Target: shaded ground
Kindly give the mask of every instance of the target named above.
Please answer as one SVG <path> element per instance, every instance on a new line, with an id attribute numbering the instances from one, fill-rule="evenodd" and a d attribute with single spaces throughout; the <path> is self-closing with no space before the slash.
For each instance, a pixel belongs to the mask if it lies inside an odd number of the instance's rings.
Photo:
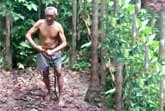
<path id="1" fill-rule="evenodd" d="M 42 77 L 36 71 L 32 71 L 32 69 L 28 69 L 24 71 L 16 71 L 8 72 L 1 70 L 0 73 L 0 111 L 100 111 L 102 110 L 95 106 L 93 106 L 85 102 L 84 101 L 84 97 L 88 87 L 89 81 L 89 76 L 88 74 L 84 72 L 85 73 L 72 72 L 68 70 L 64 71 L 65 75 L 64 76 L 64 84 L 65 82 L 63 98 L 64 96 L 65 105 L 64 107 L 60 107 L 53 101 L 47 102 L 43 100 L 43 96 L 44 94 L 42 90 L 43 86 Z M 52 74 L 51 77 L 53 79 Z"/>

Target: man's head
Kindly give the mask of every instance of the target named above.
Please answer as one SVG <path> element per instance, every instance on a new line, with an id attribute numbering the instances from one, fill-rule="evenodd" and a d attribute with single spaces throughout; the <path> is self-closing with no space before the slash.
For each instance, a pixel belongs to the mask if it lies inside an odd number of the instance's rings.
<path id="1" fill-rule="evenodd" d="M 45 12 L 45 17 L 48 24 L 51 25 L 53 22 L 55 18 L 58 14 L 57 9 L 55 7 L 49 6 L 51 7 L 46 7 Z"/>

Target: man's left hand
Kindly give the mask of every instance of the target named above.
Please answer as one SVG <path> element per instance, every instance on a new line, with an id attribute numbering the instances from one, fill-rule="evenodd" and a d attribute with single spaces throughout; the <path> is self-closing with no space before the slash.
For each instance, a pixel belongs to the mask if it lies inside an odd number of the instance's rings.
<path id="1" fill-rule="evenodd" d="M 51 56 L 52 55 L 54 54 L 54 51 L 52 50 L 46 50 L 47 55 Z"/>

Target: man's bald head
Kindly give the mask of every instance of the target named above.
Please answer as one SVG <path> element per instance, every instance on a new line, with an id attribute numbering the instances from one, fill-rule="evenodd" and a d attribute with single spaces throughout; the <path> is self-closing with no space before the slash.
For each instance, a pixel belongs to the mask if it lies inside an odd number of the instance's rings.
<path id="1" fill-rule="evenodd" d="M 52 7 L 46 7 L 45 12 L 45 17 L 48 24 L 49 25 L 53 24 L 54 20 L 58 14 L 57 11 L 57 9 L 56 8 L 51 6 Z"/>
<path id="2" fill-rule="evenodd" d="M 45 15 L 52 15 L 57 16 L 58 14 L 57 9 L 55 7 L 51 6 L 47 7 L 46 7 L 45 11 Z"/>

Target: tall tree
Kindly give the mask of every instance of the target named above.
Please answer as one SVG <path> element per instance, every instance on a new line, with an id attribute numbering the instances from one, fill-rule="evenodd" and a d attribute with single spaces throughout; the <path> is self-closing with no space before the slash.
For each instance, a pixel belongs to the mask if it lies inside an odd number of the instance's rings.
<path id="1" fill-rule="evenodd" d="M 160 111 L 164 111 L 165 109 L 163 108 L 165 108 L 164 104 L 165 100 L 165 76 L 163 76 L 165 75 L 161 76 L 160 81 Z"/>
<path id="2" fill-rule="evenodd" d="M 160 21 L 159 19 L 160 23 L 160 38 L 159 51 L 159 55 L 162 65 L 162 71 L 165 72 L 163 71 L 165 67 L 164 60 L 165 62 L 165 10 L 161 10 L 163 11 L 160 11 L 160 19 L 159 17 Z M 164 86 L 165 88 L 165 82 L 164 84 L 165 77 L 163 76 L 161 76 L 161 87 L 160 88 L 161 92 L 160 99 L 161 97 L 160 101 L 161 99 L 160 104 L 160 111 L 164 111 L 165 109 L 164 110 L 165 106 L 164 104 L 165 102 L 165 91 Z"/>
<path id="3" fill-rule="evenodd" d="M 122 75 L 123 71 L 123 64 L 118 62 L 117 60 L 116 63 L 116 67 L 115 65 L 116 69 L 115 80 L 116 93 L 115 100 L 116 108 L 115 106 L 116 111 L 122 111 L 122 93 L 123 79 L 123 73 Z"/>
<path id="4" fill-rule="evenodd" d="M 37 0 L 38 2 L 38 19 L 42 18 L 41 17 L 41 0 Z"/>
<path id="5" fill-rule="evenodd" d="M 123 68 L 124 64 L 120 61 L 119 62 L 119 57 L 114 57 L 113 60 L 113 64 L 115 67 L 115 90 L 116 88 L 115 97 L 115 110 L 118 111 L 122 111 L 122 102 L 123 104 L 122 99 L 122 94 L 123 80 Z M 114 16 L 116 17 L 118 16 L 118 12 L 120 7 L 119 6 L 119 0 L 115 0 L 114 3 L 114 13 L 115 11 Z"/>
<path id="6" fill-rule="evenodd" d="M 81 0 L 77 0 L 77 18 L 76 16 L 77 22 L 76 20 L 77 24 L 76 22 L 77 26 L 76 24 L 77 32 L 77 41 L 81 40 L 80 39 L 80 18 L 79 14 L 80 8 Z"/>
<path id="7" fill-rule="evenodd" d="M 11 69 L 12 67 L 12 18 L 9 11 L 8 13 L 7 11 L 6 16 L 6 54 L 5 58 L 6 66 L 4 67 Z"/>
<path id="8" fill-rule="evenodd" d="M 144 49 L 145 53 L 145 54 L 144 58 L 145 62 L 144 68 L 145 72 L 148 72 L 149 70 L 150 61 L 149 52 L 149 47 L 146 42 L 145 44 L 144 42 L 144 47 L 145 51 Z"/>
<path id="9" fill-rule="evenodd" d="M 119 8 L 119 0 L 114 0 L 114 14 L 117 15 Z"/>
<path id="10" fill-rule="evenodd" d="M 136 0 L 135 5 L 136 6 L 135 9 L 135 13 L 133 15 L 132 30 L 132 45 L 134 46 L 136 44 L 137 34 L 138 33 L 137 30 L 137 15 L 139 12 L 141 8 L 141 0 Z"/>
<path id="11" fill-rule="evenodd" d="M 101 73 L 100 71 L 101 75 L 101 82 L 102 86 L 105 85 L 105 79 L 106 75 L 105 71 L 104 58 L 104 54 L 105 50 L 104 52 L 102 45 L 104 43 L 102 43 L 105 37 L 105 32 L 104 31 L 105 27 L 104 23 L 105 25 L 105 0 L 101 0 L 101 14 L 100 29 L 101 30 L 100 37 L 100 45 L 101 43 L 100 52 L 100 67 L 101 71 L 100 69 Z"/>
<path id="12" fill-rule="evenodd" d="M 76 61 L 76 44 L 77 30 L 77 21 L 76 23 L 77 19 L 77 0 L 72 0 L 72 15 L 73 13 L 72 18 L 72 44 L 71 59 L 71 65 L 73 65 Z"/>
<path id="13" fill-rule="evenodd" d="M 163 0 L 157 0 L 153 1 L 145 0 L 145 5 L 149 7 L 153 10 L 157 12 L 159 12 L 159 21 L 160 35 L 159 50 L 159 56 L 162 66 L 162 71 L 164 74 L 165 70 L 165 63 L 164 65 L 165 57 L 165 31 L 164 33 L 165 27 L 165 5 L 164 7 L 165 1 Z M 164 106 L 165 100 L 165 92 L 164 85 L 165 85 L 164 81 L 165 77 L 163 76 L 159 77 L 161 78 L 160 83 L 160 111 L 164 111 L 165 105 Z"/>
<path id="14" fill-rule="evenodd" d="M 160 45 L 159 49 L 160 57 L 161 60 L 165 61 L 165 30 L 164 32 L 165 28 L 165 20 L 164 22 L 165 18 L 165 10 L 162 10 L 160 13 Z"/>
<path id="15" fill-rule="evenodd" d="M 92 13 L 93 11 L 92 18 L 92 30 L 91 35 L 92 47 L 91 51 L 92 49 L 92 57 L 91 66 L 92 64 L 91 71 L 91 75 L 90 84 L 86 95 L 85 100 L 91 103 L 95 103 L 95 100 L 98 96 L 100 92 L 100 88 L 98 74 L 98 54 L 97 50 L 98 42 L 98 2 L 97 0 L 93 0 L 93 9 Z"/>

